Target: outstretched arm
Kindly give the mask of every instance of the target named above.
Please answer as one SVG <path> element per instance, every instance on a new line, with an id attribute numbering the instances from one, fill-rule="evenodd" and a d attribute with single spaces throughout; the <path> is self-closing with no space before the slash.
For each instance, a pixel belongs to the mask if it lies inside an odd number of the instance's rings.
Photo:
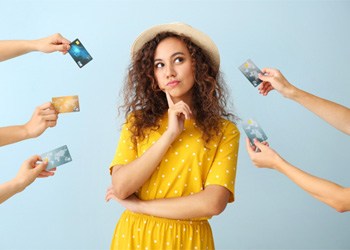
<path id="1" fill-rule="evenodd" d="M 230 191 L 221 186 L 215 185 L 210 185 L 200 192 L 189 196 L 174 198 L 167 198 L 145 201 L 138 199 L 134 194 L 123 200 L 118 199 L 115 195 L 112 187 L 107 190 L 106 201 L 114 199 L 127 209 L 133 212 L 171 219 L 189 219 L 194 218 L 209 217 L 220 214 L 225 208 L 228 202 L 230 194 Z"/>
<path id="2" fill-rule="evenodd" d="M 69 45 L 71 42 L 58 33 L 48 37 L 35 40 L 16 40 L 0 41 L 0 62 L 34 51 L 38 51 L 46 53 L 50 53 L 52 52 L 59 51 L 65 54 L 69 50 L 70 46 Z"/>
<path id="3" fill-rule="evenodd" d="M 15 178 L 3 184 L 0 184 L 0 204 L 8 199 L 17 193 L 21 192 L 37 178 L 50 176 L 54 175 L 55 168 L 49 171 L 44 170 L 47 166 L 47 162 L 43 162 L 39 164 L 35 163 L 42 160 L 39 156 L 33 156 L 25 161 L 22 165 Z"/>
<path id="4" fill-rule="evenodd" d="M 36 108 L 30 120 L 26 124 L 22 125 L 4 127 L 0 128 L 0 146 L 2 146 L 10 144 L 27 139 L 36 137 L 42 134 L 48 127 L 52 127 L 56 126 L 57 121 L 58 117 L 56 112 L 53 106 L 50 102 L 48 102 Z"/>
<path id="5" fill-rule="evenodd" d="M 264 82 L 259 86 L 259 92 L 265 96 L 272 90 L 275 89 L 285 97 L 297 102 L 302 105 L 334 127 L 339 130 L 349 135 L 350 135 L 350 109 L 348 108 L 328 100 L 319 97 L 297 88 L 288 82 L 288 81 L 278 69 L 265 68 L 261 71 L 265 74 L 258 77 Z"/>
<path id="6" fill-rule="evenodd" d="M 340 212 L 350 211 L 350 188 L 345 188 L 337 184 L 321 178 L 309 174 L 290 164 L 277 154 L 274 150 L 263 144 L 257 141 L 254 141 L 255 145 L 259 148 L 260 152 L 255 152 L 255 148 L 251 146 L 249 140 L 246 138 L 246 147 L 253 164 L 260 168 L 270 168 L 278 171 L 286 176 L 300 187 L 313 196 L 323 202 Z"/>

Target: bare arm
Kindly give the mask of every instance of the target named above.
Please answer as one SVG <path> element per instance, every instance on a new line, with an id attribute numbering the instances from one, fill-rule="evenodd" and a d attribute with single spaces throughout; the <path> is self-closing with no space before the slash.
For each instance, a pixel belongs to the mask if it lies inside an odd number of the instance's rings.
<path id="1" fill-rule="evenodd" d="M 151 146 L 143 155 L 130 163 L 124 165 L 114 166 L 112 172 L 112 182 L 115 194 L 120 199 L 125 199 L 138 190 L 150 177 L 161 161 L 163 157 L 168 150 L 171 144 L 176 138 L 183 131 L 185 118 L 190 118 L 191 112 L 188 105 L 182 101 L 175 104 L 172 101 L 170 95 L 166 93 L 169 105 L 168 114 L 168 128 L 156 143 Z"/>
<path id="2" fill-rule="evenodd" d="M 159 199 L 147 201 L 143 201 L 139 199 L 134 195 L 132 195 L 126 199 L 122 200 L 116 198 L 113 192 L 113 188 L 111 188 L 107 191 L 106 200 L 114 199 L 116 200 L 127 209 L 134 212 L 146 214 L 154 216 L 172 219 L 189 219 L 194 218 L 209 217 L 220 214 L 225 208 L 228 202 L 230 194 L 230 191 L 221 186 L 215 185 L 209 185 L 202 191 L 198 193 L 184 197 Z"/>
<path id="3" fill-rule="evenodd" d="M 172 136 L 165 132 L 157 142 L 156 142 L 140 157 L 128 164 L 114 166 L 112 172 L 112 183 L 114 188 L 115 194 L 119 199 L 124 199 L 128 197 L 139 189 L 150 177 L 157 167 L 173 141 Z"/>
<path id="4" fill-rule="evenodd" d="M 278 171 L 286 176 L 296 184 L 314 197 L 325 203 L 340 212 L 350 211 L 350 188 L 345 188 L 337 184 L 321 178 L 314 176 L 303 171 L 287 162 L 274 151 L 270 148 L 257 141 L 254 142 L 256 146 L 260 149 L 260 152 L 255 152 L 253 147 L 251 147 L 248 138 L 246 144 L 248 153 L 254 165 L 260 168 L 270 168 Z"/>
<path id="5" fill-rule="evenodd" d="M 55 168 L 49 171 L 44 170 L 47 166 L 47 162 L 43 162 L 37 165 L 36 162 L 42 159 L 38 156 L 33 156 L 25 161 L 22 165 L 17 174 L 15 178 L 3 184 L 0 184 L 0 204 L 8 199 L 17 193 L 21 192 L 37 178 L 40 177 L 46 177 L 54 175 Z"/>
<path id="6" fill-rule="evenodd" d="M 40 51 L 46 53 L 50 53 L 55 51 L 59 51 L 65 54 L 69 50 L 70 46 L 69 47 L 70 42 L 59 34 L 55 34 L 45 38 L 34 40 L 16 40 L 0 41 L 0 62 L 31 52 L 36 51 Z"/>
<path id="7" fill-rule="evenodd" d="M 20 183 L 13 179 L 9 181 L 0 185 L 0 204 L 2 203 L 14 195 L 18 193 L 24 189 Z"/>
<path id="8" fill-rule="evenodd" d="M 0 130 L 0 146 L 2 146 L 18 142 L 29 138 L 29 136 L 26 129 L 25 129 L 24 125 L 18 125 L 16 126 L 1 127 Z"/>
<path id="9" fill-rule="evenodd" d="M 259 87 L 260 93 L 266 96 L 271 90 L 275 89 L 285 97 L 297 102 L 314 113 L 322 119 L 337 129 L 349 135 L 350 135 L 350 109 L 348 108 L 328 100 L 319 97 L 297 88 L 288 82 L 286 78 L 282 74 L 279 70 L 275 69 L 265 68 L 261 71 L 266 74 L 258 76 L 263 82 Z"/>
<path id="10" fill-rule="evenodd" d="M 58 118 L 57 113 L 54 108 L 50 102 L 48 102 L 36 108 L 30 120 L 26 124 L 22 125 L 4 127 L 0 128 L 0 146 L 2 146 L 10 144 L 27 139 L 36 137 L 42 134 L 48 127 L 52 127 L 56 126 L 57 120 Z"/>
<path id="11" fill-rule="evenodd" d="M 349 135 L 350 135 L 350 109 L 348 108 L 333 102 L 316 96 L 302 90 L 298 90 L 289 98 L 295 101 L 302 105 L 334 127 L 339 130 Z"/>

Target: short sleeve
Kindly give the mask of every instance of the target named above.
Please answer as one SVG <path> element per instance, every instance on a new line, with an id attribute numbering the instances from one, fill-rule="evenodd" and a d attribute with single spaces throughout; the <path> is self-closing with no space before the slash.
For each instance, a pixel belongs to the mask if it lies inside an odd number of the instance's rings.
<path id="1" fill-rule="evenodd" d="M 137 150 L 132 141 L 132 134 L 129 128 L 130 128 L 130 123 L 126 123 L 122 126 L 122 130 L 120 136 L 120 137 L 116 151 L 113 159 L 110 166 L 110 171 L 114 165 L 122 165 L 127 164 L 131 162 L 137 158 Z"/>
<path id="2" fill-rule="evenodd" d="M 236 172 L 239 145 L 240 133 L 236 126 L 232 122 L 226 121 L 227 124 L 224 128 L 220 143 L 217 146 L 217 150 L 212 164 L 206 179 L 205 186 L 212 185 L 218 185 L 222 186 L 226 188 L 231 192 L 229 202 L 234 202 L 234 191 Z"/>

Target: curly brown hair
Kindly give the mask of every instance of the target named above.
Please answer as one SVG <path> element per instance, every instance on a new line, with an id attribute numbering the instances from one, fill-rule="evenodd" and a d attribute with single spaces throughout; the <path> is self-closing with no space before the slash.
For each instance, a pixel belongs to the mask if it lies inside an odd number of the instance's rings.
<path id="1" fill-rule="evenodd" d="M 198 46 L 192 42 L 190 38 L 182 35 L 178 35 L 170 32 L 161 32 L 143 46 L 133 57 L 131 63 L 128 68 L 128 72 L 124 86 L 124 105 L 120 106 L 125 112 L 126 121 L 131 123 L 132 140 L 135 145 L 137 141 L 145 139 L 145 131 L 149 129 L 156 130 L 159 128 L 159 119 L 168 111 L 168 105 L 165 93 L 159 87 L 154 74 L 154 59 L 155 51 L 159 43 L 166 38 L 170 37 L 174 37 L 184 42 L 190 54 L 195 67 L 195 71 L 194 78 L 195 82 L 192 93 L 192 105 L 194 110 L 192 110 L 196 124 L 200 128 L 203 133 L 203 139 L 207 144 L 213 136 L 219 134 L 222 122 L 220 120 L 224 117 L 234 122 L 236 120 L 236 116 L 226 110 L 227 101 L 227 96 L 226 85 L 222 77 L 220 72 L 208 55 Z"/>

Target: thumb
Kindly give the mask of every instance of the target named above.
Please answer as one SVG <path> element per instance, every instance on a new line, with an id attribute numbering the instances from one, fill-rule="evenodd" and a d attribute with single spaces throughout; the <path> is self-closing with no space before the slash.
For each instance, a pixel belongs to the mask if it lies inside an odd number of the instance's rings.
<path id="1" fill-rule="evenodd" d="M 260 72 L 258 76 L 259 78 L 259 79 L 265 82 L 270 82 L 272 78 L 273 77 L 269 75 L 265 75 L 261 73 Z"/>
<path id="2" fill-rule="evenodd" d="M 62 44 L 60 43 L 65 44 L 70 44 L 71 42 L 60 34 L 59 32 L 57 35 L 56 33 L 57 38 L 56 39 L 56 43 L 58 44 Z"/>
<path id="3" fill-rule="evenodd" d="M 43 161 L 39 164 L 35 166 L 34 170 L 37 174 L 38 175 L 43 171 L 45 170 L 48 164 L 48 162 L 49 161 L 45 160 Z"/>
<path id="4" fill-rule="evenodd" d="M 247 150 L 249 154 L 254 153 L 254 151 L 250 143 L 249 138 L 246 138 L 246 150 Z"/>
<path id="5" fill-rule="evenodd" d="M 255 139 L 254 138 L 254 143 L 256 146 L 257 147 L 262 151 L 265 149 L 266 149 L 267 146 L 260 142 L 259 140 Z"/>
<path id="6" fill-rule="evenodd" d="M 54 49 L 57 51 L 64 52 L 64 51 L 68 51 L 70 47 L 69 44 L 60 44 L 58 45 L 54 45 Z"/>

